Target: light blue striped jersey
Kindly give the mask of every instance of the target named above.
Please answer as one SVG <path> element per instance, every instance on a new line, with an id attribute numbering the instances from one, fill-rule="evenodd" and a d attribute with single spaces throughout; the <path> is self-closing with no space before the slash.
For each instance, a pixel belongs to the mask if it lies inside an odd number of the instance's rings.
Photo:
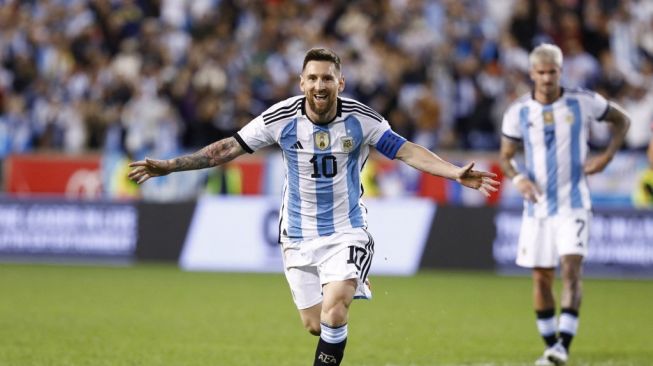
<path id="1" fill-rule="evenodd" d="M 560 214 L 567 214 L 574 209 L 591 209 L 591 202 L 587 182 L 583 170 L 588 151 L 589 128 L 592 121 L 601 121 L 609 109 L 608 101 L 599 94 L 583 89 L 569 89 L 563 88 L 561 97 L 551 104 L 544 105 L 533 99 L 532 94 L 525 95 L 515 101 L 506 111 L 503 118 L 502 133 L 508 138 L 523 141 L 527 174 L 528 178 L 537 184 L 543 194 L 536 203 L 525 202 L 524 207 L 529 216 L 544 217 Z"/>
<path id="2" fill-rule="evenodd" d="M 388 122 L 371 108 L 355 100 L 339 97 L 337 103 L 337 116 L 328 124 L 318 125 L 311 122 L 305 114 L 305 96 L 296 96 L 275 104 L 245 126 L 234 136 L 244 149 L 251 153 L 265 146 L 276 144 L 282 149 L 285 165 L 285 180 L 282 205 L 280 211 L 280 242 L 293 242 L 306 240 L 356 228 L 367 228 L 366 209 L 361 199 L 362 191 L 360 173 L 368 157 L 370 145 L 392 160 L 399 149 L 406 140 L 392 131 Z"/>

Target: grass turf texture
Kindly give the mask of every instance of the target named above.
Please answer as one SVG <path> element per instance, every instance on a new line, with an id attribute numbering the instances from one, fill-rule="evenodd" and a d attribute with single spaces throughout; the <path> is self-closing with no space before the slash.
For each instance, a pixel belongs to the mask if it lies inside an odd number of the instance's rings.
<path id="1" fill-rule="evenodd" d="M 140 265 L 122 268 L 0 264 L 0 366 L 60 365 L 186 365 L 190 366 L 219 365 L 310 365 L 317 339 L 303 331 L 283 275 L 273 274 L 187 273 L 169 265 Z M 358 300 L 352 305 L 347 352 L 343 365 L 395 366 L 458 365 L 530 365 L 544 348 L 536 331 L 530 297 L 530 279 L 522 277 L 500 277 L 490 273 L 428 272 L 409 278 L 373 277 L 374 300 Z M 653 281 L 627 281 L 586 279 L 579 337 L 574 341 L 570 365 L 624 366 L 653 364 L 653 339 L 650 335 L 653 324 Z"/>

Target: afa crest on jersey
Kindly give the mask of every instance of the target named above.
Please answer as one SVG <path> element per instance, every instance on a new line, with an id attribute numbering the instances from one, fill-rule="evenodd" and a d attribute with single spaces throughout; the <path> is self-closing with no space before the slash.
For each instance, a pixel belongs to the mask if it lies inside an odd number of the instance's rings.
<path id="1" fill-rule="evenodd" d="M 325 131 L 319 131 L 315 133 L 315 143 L 317 147 L 321 150 L 326 150 L 328 147 L 329 149 L 330 141 L 329 133 Z"/>
<path id="2" fill-rule="evenodd" d="M 345 136 L 347 137 L 342 137 L 340 138 L 343 152 L 349 153 L 350 152 L 354 149 L 354 138 L 349 136 Z"/>

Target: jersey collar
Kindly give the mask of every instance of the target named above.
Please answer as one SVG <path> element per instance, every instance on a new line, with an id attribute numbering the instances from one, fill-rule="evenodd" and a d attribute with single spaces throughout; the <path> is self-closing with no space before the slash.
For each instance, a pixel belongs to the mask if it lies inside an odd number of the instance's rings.
<path id="1" fill-rule="evenodd" d="M 320 124 L 318 124 L 311 120 L 306 113 L 306 97 L 302 97 L 301 108 L 301 114 L 314 124 L 319 125 L 326 125 L 332 122 L 338 118 L 342 116 L 342 101 L 340 97 L 337 97 L 337 109 L 336 114 L 333 119 L 326 123 Z"/>
<path id="2" fill-rule="evenodd" d="M 561 86 L 560 89 L 560 94 L 559 96 L 556 100 L 548 105 L 553 104 L 562 98 L 565 92 L 565 88 Z M 534 88 L 531 92 L 531 99 L 536 102 L 541 104 L 543 103 L 541 103 L 535 99 L 535 94 Z"/>

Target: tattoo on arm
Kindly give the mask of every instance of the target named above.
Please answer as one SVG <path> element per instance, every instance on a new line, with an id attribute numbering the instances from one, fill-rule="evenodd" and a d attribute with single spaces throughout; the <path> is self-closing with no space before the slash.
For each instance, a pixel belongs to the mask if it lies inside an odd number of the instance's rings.
<path id="1" fill-rule="evenodd" d="M 175 171 L 183 171 L 188 170 L 201 169 L 220 165 L 232 160 L 238 156 L 244 153 L 244 151 L 238 142 L 232 136 L 218 141 L 206 146 L 195 153 L 176 158 L 172 160 L 173 166 Z"/>
<path id="2" fill-rule="evenodd" d="M 630 119 L 626 112 L 618 105 L 612 102 L 611 101 L 609 109 L 604 118 L 607 121 L 613 124 L 617 130 L 617 132 L 623 132 L 624 136 L 628 128 L 630 123 Z"/>
<path id="3" fill-rule="evenodd" d="M 501 143 L 499 164 L 505 176 L 511 178 L 518 174 L 517 170 L 513 163 L 513 158 L 516 153 L 518 147 L 518 143 L 503 136 Z"/>
<path id="4" fill-rule="evenodd" d="M 604 120 L 612 124 L 612 137 L 606 151 L 607 152 L 613 155 L 621 146 L 625 139 L 626 133 L 630 125 L 630 118 L 624 110 L 617 104 L 611 101 L 609 108 Z"/>

